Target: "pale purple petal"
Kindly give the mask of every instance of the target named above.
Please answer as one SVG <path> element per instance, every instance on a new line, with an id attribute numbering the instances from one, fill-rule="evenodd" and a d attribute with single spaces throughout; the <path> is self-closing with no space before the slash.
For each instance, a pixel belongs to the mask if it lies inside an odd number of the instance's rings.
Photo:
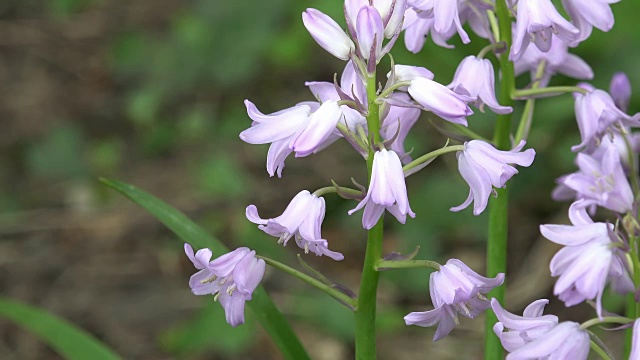
<path id="1" fill-rule="evenodd" d="M 297 157 L 307 156 L 313 153 L 327 140 L 335 129 L 342 115 L 342 112 L 336 101 L 326 101 L 321 105 L 319 109 L 310 116 L 308 126 L 293 139 L 290 144 L 290 148 L 295 152 Z"/>
<path id="2" fill-rule="evenodd" d="M 336 57 L 342 60 L 347 60 L 352 52 L 356 49 L 353 42 L 334 20 L 325 14 L 315 9 L 309 8 L 302 15 L 304 25 L 317 43 L 327 51 Z"/>
<path id="3" fill-rule="evenodd" d="M 239 292 L 235 292 L 231 295 L 227 294 L 226 289 L 219 291 L 221 295 L 218 300 L 225 310 L 225 314 L 227 323 L 234 327 L 244 323 L 244 309 L 246 300 L 247 300 L 243 294 Z"/>

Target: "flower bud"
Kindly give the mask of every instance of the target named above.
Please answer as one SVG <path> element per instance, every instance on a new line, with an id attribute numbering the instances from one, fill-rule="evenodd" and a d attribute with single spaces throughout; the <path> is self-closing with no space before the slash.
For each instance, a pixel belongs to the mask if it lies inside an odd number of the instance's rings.
<path id="1" fill-rule="evenodd" d="M 619 109 L 625 112 L 628 110 L 628 107 L 631 96 L 631 85 L 629 79 L 626 74 L 622 72 L 618 72 L 612 77 L 609 91 L 614 102 Z"/>
<path id="2" fill-rule="evenodd" d="M 379 12 L 383 20 L 385 27 L 384 33 L 386 38 L 392 38 L 402 24 L 404 18 L 404 14 L 407 7 L 407 0 L 373 0 L 373 4 Z"/>
<path id="3" fill-rule="evenodd" d="M 334 20 L 325 14 L 316 9 L 308 8 L 302 15 L 304 25 L 317 43 L 327 51 L 336 57 L 342 60 L 347 60 L 352 52 L 356 49 L 353 42 Z"/>
<path id="4" fill-rule="evenodd" d="M 466 116 L 473 114 L 473 112 L 466 103 L 464 97 L 455 93 L 441 84 L 424 77 L 419 77 L 411 81 L 408 91 L 412 98 L 427 110 L 451 122 L 467 126 Z"/>
<path id="5" fill-rule="evenodd" d="M 366 6 L 361 8 L 358 14 L 356 22 L 356 35 L 361 56 L 365 59 L 377 62 L 380 56 L 382 49 L 382 41 L 384 37 L 384 30 L 381 16 L 376 8 L 371 6 Z M 369 59 L 371 55 L 375 56 L 375 59 Z"/>

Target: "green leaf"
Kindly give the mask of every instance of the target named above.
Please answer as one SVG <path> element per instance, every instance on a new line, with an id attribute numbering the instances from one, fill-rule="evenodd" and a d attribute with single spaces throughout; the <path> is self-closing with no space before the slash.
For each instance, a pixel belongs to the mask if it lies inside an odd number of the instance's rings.
<path id="1" fill-rule="evenodd" d="M 210 248 L 215 254 L 229 251 L 224 245 L 193 222 L 182 213 L 155 197 L 131 185 L 116 180 L 101 178 L 101 182 L 119 192 L 151 213 L 181 239 L 197 248 Z M 264 288 L 260 286 L 253 292 L 252 300 L 247 303 L 253 311 L 254 315 L 261 324 L 280 350 L 285 359 L 298 360 L 310 359 L 285 318 L 276 307 Z"/>
<path id="2" fill-rule="evenodd" d="M 63 358 L 72 360 L 77 359 L 107 360 L 120 359 L 120 357 L 114 353 L 91 335 L 83 330 L 78 328 L 58 317 L 43 310 L 23 304 L 5 299 L 0 298 L 0 317 L 5 317 L 34 334 L 60 354 Z"/>
<path id="3" fill-rule="evenodd" d="M 209 349 L 214 349 L 218 352 L 229 357 L 240 354 L 247 349 L 255 338 L 257 327 L 254 318 L 248 314 L 245 325 L 232 328 L 226 322 L 223 308 L 209 296 L 204 302 L 205 304 L 195 316 L 181 324 L 164 332 L 161 336 L 161 343 L 163 348 L 180 358 L 191 358 Z"/>

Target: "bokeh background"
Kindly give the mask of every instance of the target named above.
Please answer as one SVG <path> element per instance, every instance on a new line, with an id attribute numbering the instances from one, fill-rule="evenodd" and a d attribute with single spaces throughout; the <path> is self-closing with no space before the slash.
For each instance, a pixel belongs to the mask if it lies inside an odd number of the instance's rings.
<path id="1" fill-rule="evenodd" d="M 352 176 L 365 184 L 365 165 L 346 143 L 338 143 L 317 155 L 302 159 L 290 157 L 282 179 L 270 178 L 264 168 L 267 147 L 241 143 L 237 134 L 250 125 L 242 101 L 248 97 L 267 113 L 313 98 L 303 82 L 313 80 L 329 81 L 345 65 L 320 49 L 303 27 L 299 16 L 306 7 L 316 7 L 340 20 L 341 0 L 190 0 L 48 0 L 3 0 L 0 4 L 0 291 L 2 296 L 44 308 L 91 332 L 127 359 L 280 359 L 275 347 L 248 311 L 246 325 L 233 329 L 226 324 L 221 307 L 210 298 L 192 296 L 186 283 L 194 270 L 182 251 L 182 243 L 150 215 L 97 182 L 98 176 L 112 177 L 137 185 L 182 210 L 230 247 L 246 245 L 268 256 L 297 267 L 295 244 L 284 249 L 244 218 L 244 207 L 255 203 L 265 217 L 277 216 L 296 192 L 326 186 L 331 179 L 346 185 Z M 549 311 L 579 322 L 594 315 L 586 303 L 566 310 L 552 295 L 553 280 L 549 276 L 548 261 L 559 248 L 539 237 L 539 223 L 566 223 L 567 204 L 552 203 L 549 195 L 557 176 L 574 170 L 570 146 L 579 142 L 571 95 L 539 101 L 529 144 L 539 152 L 536 161 L 512 181 L 508 308 L 519 313 L 532 299 L 551 297 Z M 411 204 L 417 216 L 402 226 L 389 218 L 384 251 L 410 252 L 419 244 L 421 257 L 442 261 L 458 257 L 482 274 L 487 217 L 447 211 L 465 200 L 468 188 L 457 172 L 454 156 L 446 156 L 407 180 Z M 401 319 L 407 312 L 430 310 L 427 270 L 385 272 L 381 279 L 379 299 L 379 355 L 381 359 L 481 359 L 483 319 L 464 320 L 451 336 L 432 344 L 433 329 L 407 328 Z M 348 359 L 353 357 L 353 326 L 350 312 L 321 293 L 277 271 L 269 270 L 263 283 L 297 331 L 314 359 Z M 614 71 L 626 71 L 636 89 L 640 89 L 639 1 L 627 0 L 613 6 L 617 24 L 609 34 L 597 31 L 574 52 L 590 62 L 596 74 L 593 84 L 605 90 Z M 365 240 L 359 215 L 345 215 L 356 204 L 329 194 L 323 234 L 332 249 L 343 252 L 347 259 L 338 263 L 326 258 L 304 257 L 309 263 L 340 283 L 357 290 Z M 425 66 L 434 72 L 438 81 L 448 84 L 461 58 L 478 52 L 486 44 L 475 36 L 467 47 L 454 39 L 455 49 L 441 49 L 429 42 L 418 56 L 406 52 L 401 39 L 392 52 L 397 63 Z M 59 357 L 32 335 L 0 319 L 0 359 L 54 359 Z M 423 117 L 406 142 L 418 155 L 443 145 L 446 139 Z M 493 114 L 478 114 L 469 119 L 472 129 L 489 137 L 493 124 Z M 609 310 L 620 310 L 621 298 L 608 295 Z M 630 111 L 640 111 L 640 91 L 635 91 Z M 616 336 L 604 335 L 609 345 L 618 347 Z M 557 78 L 554 84 L 575 84 L 572 80 Z M 523 87 L 528 81 L 526 75 L 519 79 Z"/>

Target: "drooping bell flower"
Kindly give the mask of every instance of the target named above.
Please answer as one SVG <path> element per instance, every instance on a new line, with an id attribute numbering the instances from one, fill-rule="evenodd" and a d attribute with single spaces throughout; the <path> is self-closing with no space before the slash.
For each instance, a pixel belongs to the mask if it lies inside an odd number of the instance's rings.
<path id="1" fill-rule="evenodd" d="M 517 19 L 513 42 L 509 57 L 511 61 L 517 60 L 532 41 L 541 51 L 546 52 L 551 48 L 552 34 L 554 33 L 563 41 L 570 43 L 577 38 L 579 31 L 576 27 L 560 15 L 550 0 L 519 0 L 517 4 Z"/>
<path id="2" fill-rule="evenodd" d="M 558 323 L 557 315 L 542 315 L 544 307 L 549 301 L 545 299 L 534 301 L 524 311 L 523 316 L 519 316 L 504 310 L 496 299 L 492 299 L 491 306 L 499 321 L 494 325 L 493 330 L 500 339 L 505 350 L 510 353 L 505 359 L 510 360 L 559 359 L 586 360 L 588 356 L 590 339 L 588 333 L 580 327 L 579 323 L 569 322 Z"/>
<path id="3" fill-rule="evenodd" d="M 577 201 L 570 207 L 569 216 L 572 225 L 541 225 L 540 230 L 543 236 L 551 241 L 564 246 L 553 258 L 550 263 L 551 275 L 559 277 L 554 288 L 554 294 L 564 301 L 566 306 L 573 306 L 587 300 L 596 300 L 596 308 L 598 316 L 602 316 L 601 298 L 608 278 L 611 274 L 612 264 L 619 265 L 614 263 L 614 242 L 612 236 L 614 229 L 613 224 L 594 223 L 585 210 L 586 201 Z M 616 265 L 615 270 L 621 271 L 617 275 L 622 278 L 624 270 Z"/>
<path id="4" fill-rule="evenodd" d="M 580 327 L 576 322 L 567 321 L 560 323 L 549 330 L 536 339 L 517 349 L 506 356 L 506 360 L 522 360 L 545 359 L 558 359 L 587 360 L 590 349 L 590 338 L 588 332 Z"/>
<path id="5" fill-rule="evenodd" d="M 550 301 L 545 299 L 537 300 L 526 307 L 522 316 L 515 315 L 505 310 L 494 297 L 491 301 L 491 306 L 495 314 L 499 321 L 493 326 L 493 330 L 500 340 L 504 349 L 508 352 L 512 352 L 533 341 L 543 335 L 558 324 L 558 317 L 554 315 L 542 315 L 545 307 Z"/>
<path id="6" fill-rule="evenodd" d="M 200 249 L 195 255 L 192 247 L 185 243 L 184 247 L 185 253 L 199 271 L 190 278 L 189 284 L 194 294 L 199 295 L 214 295 L 214 299 L 219 301 L 225 310 L 226 320 L 233 327 L 244 323 L 244 306 L 246 301 L 251 300 L 253 291 L 257 288 L 264 275 L 266 265 L 264 260 L 256 258 L 255 251 L 242 247 L 221 256 L 211 261 L 212 253 L 210 249 Z"/>
<path id="7" fill-rule="evenodd" d="M 306 190 L 303 190 L 294 197 L 286 208 L 282 215 L 275 218 L 267 219 L 261 219 L 255 205 L 249 205 L 246 209 L 246 216 L 248 220 L 255 224 L 259 225 L 258 228 L 268 234 L 279 238 L 278 243 L 285 246 L 293 236 L 297 245 L 307 253 L 311 252 L 319 256 L 324 255 L 338 261 L 343 260 L 344 256 L 340 253 L 329 250 L 327 241 L 321 237 L 321 227 L 325 214 L 325 203 L 324 199 L 313 194 Z"/>
<path id="8" fill-rule="evenodd" d="M 289 147 L 289 143 L 293 140 L 298 133 L 308 125 L 309 121 L 309 117 L 312 111 L 311 106 L 299 104 L 293 107 L 270 114 L 262 114 L 253 103 L 245 99 L 245 105 L 249 116 L 253 121 L 251 127 L 240 133 L 240 138 L 244 141 L 250 144 L 264 144 L 271 143 L 267 158 L 267 170 L 271 177 L 276 174 L 281 177 L 283 168 L 285 167 L 285 159 L 292 151 Z"/>
<path id="9" fill-rule="evenodd" d="M 365 229 L 371 229 L 378 221 L 386 209 L 401 223 L 405 224 L 407 215 L 415 218 L 415 214 L 410 207 L 406 187 L 404 174 L 401 161 L 396 153 L 390 150 L 383 149 L 376 152 L 374 156 L 371 179 L 367 193 L 364 199 L 353 209 L 349 211 L 349 216 L 364 207 L 362 223 Z"/>
<path id="10" fill-rule="evenodd" d="M 417 53 L 421 51 L 428 35 L 436 45 L 446 48 L 452 48 L 453 46 L 446 43 L 453 34 L 446 36 L 439 34 L 433 29 L 434 23 L 434 18 L 426 18 L 419 16 L 415 8 L 409 7 L 406 12 L 403 28 L 405 32 L 405 46 L 410 52 Z"/>
<path id="11" fill-rule="evenodd" d="M 571 18 L 573 22 L 580 32 L 579 36 L 575 39 L 572 46 L 587 39 L 590 36 L 593 26 L 607 33 L 614 26 L 614 16 L 609 4 L 618 2 L 620 0 L 592 0 L 586 3 L 582 0 L 562 0 L 563 7 Z"/>
<path id="12" fill-rule="evenodd" d="M 515 164 L 527 167 L 534 161 L 535 153 L 534 149 L 528 149 L 521 153 L 526 141 L 522 141 L 517 147 L 509 151 L 498 150 L 488 143 L 478 140 L 472 140 L 464 144 L 466 150 L 457 152 L 458 168 L 462 176 L 470 188 L 469 197 L 460 205 L 449 209 L 455 212 L 465 209 L 474 201 L 474 215 L 478 215 L 483 212 L 493 191 L 493 187 L 500 188 L 505 187 L 508 180 L 518 173 L 518 169 L 508 164 Z"/>
<path id="13" fill-rule="evenodd" d="M 432 0 L 430 1 L 414 1 L 411 5 L 422 13 L 424 17 L 430 18 L 434 18 L 433 27 L 433 31 L 434 31 L 444 38 L 450 38 L 456 31 L 460 36 L 464 44 L 471 42 L 468 35 L 463 28 L 459 13 L 461 0 Z"/>
<path id="14" fill-rule="evenodd" d="M 572 151 L 578 151 L 587 146 L 593 141 L 598 141 L 609 129 L 612 125 L 623 126 L 640 126 L 640 114 L 633 116 L 628 115 L 618 108 L 610 95 L 606 92 L 602 90 L 594 88 L 587 84 L 579 84 L 579 86 L 587 90 L 587 94 L 579 93 L 574 93 L 576 119 L 581 136 L 581 143 L 572 147 Z"/>
<path id="15" fill-rule="evenodd" d="M 330 17 L 318 10 L 309 7 L 302 15 L 303 24 L 317 43 L 327 51 L 336 57 L 342 60 L 348 60 L 350 55 L 355 51 L 355 44 L 337 23 Z"/>
<path id="16" fill-rule="evenodd" d="M 535 46 L 528 46 L 521 57 L 514 62 L 516 76 L 528 71 L 531 73 L 531 81 L 538 81 L 539 87 L 547 87 L 552 76 L 559 74 L 572 78 L 580 80 L 591 80 L 594 76 L 593 70 L 584 60 L 576 55 L 569 53 L 569 49 L 568 44 L 553 34 L 551 42 L 551 47 L 548 51 L 544 52 L 539 49 Z M 535 78 L 539 65 L 543 60 L 545 63 L 544 72 L 540 78 Z"/>
<path id="17" fill-rule="evenodd" d="M 634 196 L 630 185 L 625 173 L 620 159 L 620 155 L 614 146 L 610 146 L 600 160 L 583 153 L 579 153 L 575 159 L 580 171 L 565 176 L 559 181 L 567 187 L 577 192 L 582 198 L 590 200 L 598 205 L 619 213 L 623 214 L 629 211 L 633 208 Z"/>
<path id="18" fill-rule="evenodd" d="M 456 259 L 450 259 L 446 264 L 441 266 L 439 270 L 430 274 L 430 280 L 429 284 L 431 299 L 435 309 L 423 312 L 413 312 L 408 314 L 404 318 L 406 324 L 427 327 L 438 325 L 432 341 L 437 341 L 449 334 L 458 323 L 458 314 L 470 318 L 474 318 L 491 306 L 490 302 L 484 295 L 494 288 L 501 285 L 504 280 L 504 274 L 500 273 L 494 278 L 482 277 L 461 261 Z"/>
<path id="19" fill-rule="evenodd" d="M 482 110 L 485 104 L 494 112 L 498 114 L 507 114 L 513 111 L 512 107 L 500 105 L 495 96 L 495 76 L 493 67 L 490 61 L 486 59 L 479 59 L 472 55 L 462 60 L 457 69 L 453 81 L 447 86 L 454 91 L 462 87 L 468 95 L 478 99 L 472 103 Z"/>

